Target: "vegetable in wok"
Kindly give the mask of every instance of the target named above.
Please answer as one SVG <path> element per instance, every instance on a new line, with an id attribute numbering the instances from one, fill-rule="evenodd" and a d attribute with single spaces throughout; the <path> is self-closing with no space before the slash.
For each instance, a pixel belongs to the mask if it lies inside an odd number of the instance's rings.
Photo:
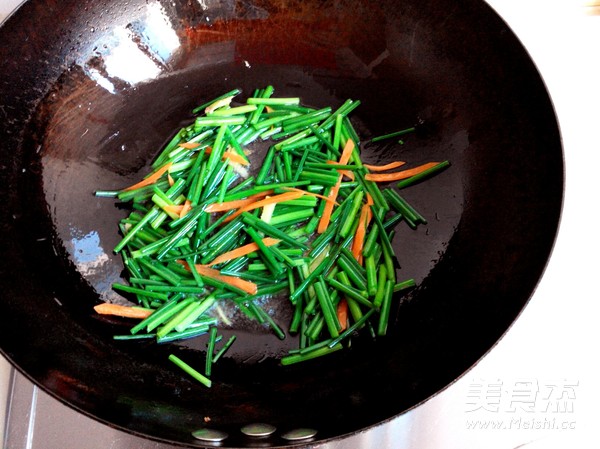
<path id="1" fill-rule="evenodd" d="M 361 160 L 359 138 L 348 116 L 361 102 L 349 99 L 335 110 L 330 107 L 316 109 L 301 105 L 300 98 L 273 98 L 274 88 L 270 86 L 256 91 L 243 105 L 231 106 L 240 90 L 233 90 L 195 109 L 195 122 L 179 130 L 152 163 L 152 171 L 141 181 L 117 191 L 96 191 L 97 196 L 113 197 L 131 204 L 131 213 L 118 224 L 123 237 L 114 250 L 122 255 L 130 285 L 114 284 L 112 288 L 134 296 L 138 306 L 98 304 L 95 312 L 139 319 L 128 335 L 117 335 L 116 339 L 154 338 L 159 344 L 209 334 L 203 374 L 173 354 L 170 360 L 209 388 L 212 366 L 236 340 L 235 334 L 219 348 L 218 321 L 210 312 L 219 301 L 231 301 L 249 318 L 269 327 L 278 338 L 286 339 L 286 333 L 266 309 L 261 308 L 259 299 L 268 295 L 279 295 L 295 310 L 287 332 L 299 335 L 299 346 L 281 359 L 283 365 L 298 363 L 343 349 L 356 332 L 370 333 L 374 337 L 386 336 L 393 293 L 415 286 L 414 279 L 397 280 L 397 261 L 391 243 L 396 225 L 403 220 L 412 228 L 427 222 L 397 191 L 448 167 L 448 161 L 426 163 L 403 169 L 404 160 L 381 165 L 366 164 Z M 257 174 L 251 176 L 247 153 L 255 142 L 268 142 L 269 148 Z M 371 139 L 375 142 L 410 133 L 414 127 Z M 395 189 L 388 183 L 400 180 Z"/>

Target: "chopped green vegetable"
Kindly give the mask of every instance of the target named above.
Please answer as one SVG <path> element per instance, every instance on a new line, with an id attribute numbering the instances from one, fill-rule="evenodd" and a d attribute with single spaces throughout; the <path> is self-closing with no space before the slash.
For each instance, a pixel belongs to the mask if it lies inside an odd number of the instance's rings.
<path id="1" fill-rule="evenodd" d="M 199 382 L 206 386 L 206 387 L 210 388 L 213 382 L 208 378 L 193 368 L 185 362 L 176 356 L 172 354 L 168 358 L 168 359 L 188 374 Z"/>
<path id="2" fill-rule="evenodd" d="M 387 335 L 393 294 L 415 286 L 414 279 L 397 280 L 398 265 L 391 242 L 394 226 L 403 220 L 412 227 L 428 222 L 396 192 L 449 167 L 447 160 L 402 181 L 395 188 L 378 186 L 386 177 L 369 173 L 399 166 L 402 162 L 374 166 L 363 163 L 359 137 L 348 115 L 361 104 L 351 98 L 338 107 L 313 108 L 300 105 L 300 98 L 275 98 L 273 85 L 257 91 L 243 103 L 232 103 L 242 92 L 237 88 L 195 108 L 193 123 L 180 129 L 151 164 L 151 172 L 141 182 L 120 190 L 97 190 L 96 195 L 131 204 L 132 212 L 117 225 L 123 237 L 113 250 L 121 254 L 132 285 L 115 283 L 112 288 L 132 297 L 147 310 L 145 317 L 131 329 L 131 335 L 115 335 L 114 340 L 155 339 L 160 344 L 204 335 L 208 342 L 203 375 L 173 354 L 168 359 L 209 388 L 212 367 L 235 343 L 234 335 L 215 353 L 221 316 L 215 310 L 224 302 L 233 302 L 242 312 L 282 340 L 287 334 L 270 311 L 261 308 L 261 297 L 284 294 L 294 311 L 287 332 L 299 335 L 299 347 L 280 360 L 284 366 L 326 355 L 348 346 L 353 335 L 363 331 L 375 338 Z M 264 160 L 255 168 L 247 156 L 254 150 L 248 147 L 256 139 L 270 142 Z M 370 139 L 375 142 L 413 132 L 414 127 Z"/>

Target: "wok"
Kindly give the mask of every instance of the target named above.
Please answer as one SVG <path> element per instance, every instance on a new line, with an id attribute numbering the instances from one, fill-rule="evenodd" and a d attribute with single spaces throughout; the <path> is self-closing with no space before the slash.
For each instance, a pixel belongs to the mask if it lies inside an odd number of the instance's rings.
<path id="1" fill-rule="evenodd" d="M 204 445 L 192 438 L 193 431 L 207 426 L 230 434 L 222 446 L 237 447 L 255 445 L 238 431 L 245 423 L 264 422 L 277 426 L 277 432 L 259 443 L 266 446 L 299 444 L 280 438 L 284 431 L 305 426 L 319 431 L 313 441 L 327 441 L 383 423 L 423 402 L 459 378 L 498 341 L 528 302 L 549 258 L 559 222 L 563 184 L 563 164 L 560 136 L 551 102 L 534 64 L 507 25 L 482 1 L 413 0 L 391 1 L 244 0 L 240 1 L 44 1 L 30 0 L 0 27 L 1 238 L 0 349 L 13 365 L 44 390 L 75 409 L 102 422 L 148 438 L 183 445 Z M 351 348 L 319 360 L 283 367 L 276 360 L 295 341 L 292 335 L 282 342 L 263 329 L 235 319 L 229 331 L 242 337 L 213 370 L 215 382 L 210 390 L 192 381 L 166 359 L 170 352 L 201 359 L 206 341 L 201 338 L 176 345 L 113 341 L 112 335 L 128 330 L 128 320 L 99 318 L 91 307 L 102 301 L 126 301 L 111 291 L 110 284 L 122 278 L 123 263 L 112 251 L 119 238 L 115 223 L 128 212 L 111 200 L 93 197 L 94 190 L 117 188 L 139 179 L 158 150 L 181 124 L 190 122 L 192 108 L 236 87 L 246 95 L 271 83 L 279 96 L 300 96 L 306 105 L 338 107 L 348 97 L 363 102 L 351 117 L 363 140 L 363 159 L 376 164 L 403 158 L 415 163 L 449 159 L 451 167 L 432 179 L 404 190 L 405 196 L 429 221 L 415 231 L 400 225 L 394 240 L 400 279 L 414 277 L 418 287 L 395 298 L 388 337 L 356 340 Z M 403 144 L 368 145 L 369 137 L 419 123 L 418 131 Z M 285 302 L 272 303 L 275 318 L 284 328 L 290 316 Z"/>

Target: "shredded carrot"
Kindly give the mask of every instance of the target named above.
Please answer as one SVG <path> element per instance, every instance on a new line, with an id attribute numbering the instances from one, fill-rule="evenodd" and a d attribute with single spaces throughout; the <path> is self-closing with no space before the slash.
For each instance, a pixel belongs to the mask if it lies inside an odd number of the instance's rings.
<path id="1" fill-rule="evenodd" d="M 195 266 L 196 270 L 200 275 L 208 277 L 230 285 L 239 289 L 249 294 L 253 295 L 257 293 L 258 289 L 257 285 L 254 283 L 234 276 L 222 275 L 219 270 L 214 269 L 205 265 L 197 264 Z M 189 270 L 190 268 L 186 261 L 179 260 L 177 261 Z"/>
<path id="2" fill-rule="evenodd" d="M 186 149 L 193 149 L 197 148 L 201 146 L 201 144 L 196 142 L 182 142 L 184 143 L 179 143 L 178 146 L 179 146 Z"/>
<path id="3" fill-rule="evenodd" d="M 383 173 L 373 174 L 366 174 L 365 177 L 366 180 L 377 182 L 389 182 L 396 181 L 408 178 L 418 174 L 434 166 L 439 164 L 439 162 L 429 162 L 410 169 L 408 169 L 397 172 L 382 174 Z"/>
<path id="4" fill-rule="evenodd" d="M 145 319 L 153 313 L 153 310 L 143 309 L 134 307 L 108 303 L 103 303 L 98 305 L 93 308 L 98 314 L 107 315 L 111 315 L 129 318 Z"/>
<path id="5" fill-rule="evenodd" d="M 183 210 L 184 205 L 165 205 L 163 208 L 164 211 L 168 213 L 176 214 L 177 215 L 181 215 L 181 211 Z"/>
<path id="6" fill-rule="evenodd" d="M 235 162 L 245 166 L 249 165 L 249 162 L 243 157 L 237 153 L 232 151 L 227 151 L 227 150 L 223 152 L 222 159 L 228 159 L 232 162 Z M 213 151 L 211 147 L 207 147 L 205 151 L 205 154 L 209 154 Z"/>
<path id="7" fill-rule="evenodd" d="M 214 259 L 211 263 L 210 263 L 205 266 L 211 266 L 241 257 L 251 253 L 259 250 L 258 245 L 254 242 L 252 242 L 222 254 Z M 272 246 L 278 244 L 281 240 L 269 237 L 261 239 L 266 246 Z"/>
<path id="8" fill-rule="evenodd" d="M 383 165 L 377 165 L 363 164 L 366 168 L 373 172 L 385 171 L 388 170 L 392 169 L 397 168 L 405 164 L 405 162 L 403 161 L 396 161 Z"/>
<path id="9" fill-rule="evenodd" d="M 372 219 L 373 213 L 371 206 L 375 205 L 374 204 L 374 201 L 372 197 L 368 192 L 366 195 L 367 199 L 367 203 L 366 203 L 368 207 L 367 222 L 367 227 Z"/>
<path id="10" fill-rule="evenodd" d="M 338 303 L 337 305 L 336 312 L 338 320 L 341 326 L 342 326 L 341 331 L 345 330 L 347 328 L 348 324 L 348 306 L 346 298 L 342 298 Z"/>
<path id="11" fill-rule="evenodd" d="M 222 212 L 240 208 L 248 205 L 254 203 L 257 199 L 266 197 L 273 194 L 274 190 L 268 190 L 250 196 L 244 199 L 225 202 L 219 203 L 213 203 L 205 207 L 205 211 L 210 213 L 217 212 Z"/>
<path id="12" fill-rule="evenodd" d="M 191 201 L 188 199 L 186 199 L 184 203 L 180 212 L 179 213 L 179 217 L 181 218 L 185 216 L 191 209 Z"/>
<path id="13" fill-rule="evenodd" d="M 241 164 L 239 165 L 247 166 L 249 165 L 249 161 L 237 153 L 232 151 L 225 151 L 223 154 L 223 158 L 229 159 L 231 162 L 235 162 Z"/>
<path id="14" fill-rule="evenodd" d="M 268 197 L 239 208 L 237 211 L 227 217 L 223 222 L 226 223 L 232 220 L 244 212 L 256 209 L 267 205 L 281 202 L 288 201 L 299 198 L 306 193 L 303 191 L 296 192 L 292 191 L 281 194 Z"/>
<path id="15" fill-rule="evenodd" d="M 357 228 L 355 234 L 352 244 L 351 252 L 355 259 L 360 263 L 361 261 L 362 250 L 364 245 L 364 241 L 366 233 L 366 224 L 368 212 L 368 206 L 363 205 L 359 219 L 359 223 Z"/>
<path id="16" fill-rule="evenodd" d="M 319 221 L 317 229 L 317 233 L 323 233 L 327 228 L 330 222 L 334 204 L 338 194 L 340 187 L 342 175 L 338 175 L 338 180 L 334 186 L 330 189 L 328 197 L 329 198 L 328 202 L 324 205 L 323 213 Z"/>
<path id="17" fill-rule="evenodd" d="M 175 182 L 173 178 L 169 172 L 168 175 L 168 180 L 169 186 L 173 186 Z"/>
<path id="18" fill-rule="evenodd" d="M 349 138 L 344 146 L 339 162 L 340 165 L 347 165 L 349 161 L 353 151 L 355 149 L 355 145 L 353 140 Z"/>
<path id="19" fill-rule="evenodd" d="M 327 196 L 311 192 L 305 191 L 304 190 L 293 187 L 284 187 L 285 190 L 301 192 L 305 195 L 312 196 L 319 198 L 320 198 L 326 201 L 330 201 L 330 200 Z M 334 201 L 335 205 L 339 205 L 339 203 L 335 202 Z"/>
<path id="20" fill-rule="evenodd" d="M 123 189 L 123 191 L 128 191 L 133 190 L 153 184 L 157 182 L 164 173 L 168 171 L 172 164 L 170 161 L 158 169 L 153 173 L 139 182 L 135 184 Z"/>
<path id="21" fill-rule="evenodd" d="M 343 175 L 339 173 L 337 182 L 330 190 L 328 197 L 330 201 L 326 203 L 321 217 L 318 224 L 317 232 L 321 234 L 326 230 L 330 222 L 333 209 L 340 187 Z M 350 158 L 355 147 L 354 143 L 352 139 L 348 139 L 341 154 L 339 162 L 340 165 L 346 165 Z"/>
<path id="22" fill-rule="evenodd" d="M 363 259 L 362 254 L 367 229 L 372 218 L 372 212 L 371 207 L 373 203 L 372 197 L 367 192 L 367 203 L 362 206 L 358 224 L 352 244 L 351 252 L 361 266 Z"/>

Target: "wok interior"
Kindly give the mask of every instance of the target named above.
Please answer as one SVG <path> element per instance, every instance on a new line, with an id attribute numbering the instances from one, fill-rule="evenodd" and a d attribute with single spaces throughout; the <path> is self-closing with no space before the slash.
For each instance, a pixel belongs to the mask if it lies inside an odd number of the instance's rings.
<path id="1" fill-rule="evenodd" d="M 19 35 L 41 41 L 32 24 L 52 20 L 39 3 L 30 2 L 2 29 L 2 35 L 33 57 L 46 57 L 49 63 L 21 73 L 20 85 L 28 94 L 14 100 L 32 114 L 2 126 L 8 137 L 1 158 L 10 171 L 10 182 L 2 187 L 13 214 L 2 219 L 11 241 L 4 244 L 3 281 L 7 293 L 2 300 L 2 350 L 29 377 L 66 403 L 105 422 L 153 438 L 189 444 L 191 431 L 205 424 L 231 432 L 227 445 L 245 444 L 237 429 L 248 422 L 268 422 L 282 429 L 312 425 L 321 440 L 344 435 L 384 421 L 415 406 L 459 377 L 497 341 L 528 300 L 545 266 L 556 231 L 562 195 L 562 162 L 560 141 L 550 102 L 533 64 L 505 25 L 481 2 L 467 2 L 459 8 L 450 2 L 246 2 L 160 5 L 131 2 L 126 10 L 110 1 L 58 9 L 59 26 L 41 46 L 22 44 Z M 298 366 L 280 367 L 276 359 L 296 343 L 293 335 L 282 341 L 229 309 L 234 324 L 224 333 L 241 337 L 214 369 L 215 382 L 210 390 L 186 378 L 166 360 L 173 346 L 139 342 L 113 342 L 112 334 L 127 332 L 130 322 L 97 318 L 91 307 L 101 300 L 116 300 L 109 285 L 122 279 L 122 262 L 111 250 L 118 243 L 117 221 L 129 212 L 112 201 L 93 197 L 94 190 L 123 187 L 141 178 L 159 149 L 178 128 L 190 120 L 193 107 L 234 88 L 242 89 L 242 98 L 271 83 L 277 96 L 298 96 L 310 107 L 338 106 L 349 97 L 362 102 L 351 118 L 363 140 L 363 160 L 376 164 L 402 159 L 416 164 L 433 160 L 451 160 L 451 168 L 429 181 L 407 189 L 404 195 L 429 221 L 415 232 L 401 225 L 393 242 L 400 262 L 399 279 L 416 278 L 418 288 L 395 299 L 389 335 L 376 341 L 356 338 L 350 350 Z M 420 123 L 419 132 L 401 144 L 368 145 L 369 137 Z M 286 301 L 273 299 L 269 305 L 275 318 L 285 329 L 291 313 Z M 198 338 L 175 349 L 186 356 L 201 359 L 206 340 Z M 261 150 L 257 147 L 251 162 L 260 166 Z M 129 47 L 129 57 L 120 62 L 118 55 Z M 12 77 L 5 62 L 0 73 Z M 64 44 L 80 31 L 79 41 Z M 8 126 L 18 127 L 19 140 Z"/>

